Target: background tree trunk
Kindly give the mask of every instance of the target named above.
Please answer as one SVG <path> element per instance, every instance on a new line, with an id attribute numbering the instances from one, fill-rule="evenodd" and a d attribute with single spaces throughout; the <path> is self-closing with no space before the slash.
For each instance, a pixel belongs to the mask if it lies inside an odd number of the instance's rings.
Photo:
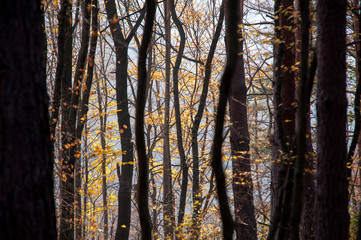
<path id="1" fill-rule="evenodd" d="M 118 220 L 115 240 L 121 240 L 128 239 L 129 235 L 131 212 L 131 196 L 133 172 L 134 153 L 133 150 L 132 135 L 128 102 L 128 71 L 128 46 L 130 41 L 133 37 L 140 24 L 140 23 L 144 16 L 144 9 L 142 12 L 137 22 L 126 39 L 123 35 L 122 30 L 120 25 L 115 2 L 114 0 L 109 0 L 104 2 L 115 48 L 116 60 L 116 88 L 117 114 L 121 140 L 121 148 L 124 153 L 122 157 L 121 173 L 119 183 L 120 183 L 118 195 Z"/>
<path id="2" fill-rule="evenodd" d="M 171 162 L 170 145 L 169 133 L 170 127 L 170 89 L 171 67 L 170 44 L 171 38 L 170 19 L 171 15 L 170 10 L 170 0 L 165 0 L 164 3 L 165 32 L 165 94 L 164 98 L 165 104 L 164 111 L 165 117 L 164 115 L 163 137 L 163 179 L 163 206 L 164 228 L 164 239 L 173 239 L 174 226 L 175 222 L 173 203 L 172 180 Z"/>

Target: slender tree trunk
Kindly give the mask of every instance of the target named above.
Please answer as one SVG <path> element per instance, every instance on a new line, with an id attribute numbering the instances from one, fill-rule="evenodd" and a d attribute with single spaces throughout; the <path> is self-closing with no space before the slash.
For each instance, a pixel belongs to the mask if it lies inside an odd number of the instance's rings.
<path id="1" fill-rule="evenodd" d="M 251 166 L 249 150 L 249 146 L 250 138 L 248 130 L 247 101 L 247 89 L 245 79 L 245 74 L 243 54 L 238 54 L 231 81 L 231 86 L 228 97 L 229 105 L 231 127 L 230 130 L 231 137 L 230 138 L 232 162 L 233 174 L 233 179 L 232 183 L 234 200 L 236 228 L 236 239 L 241 240 L 257 240 L 257 231 L 253 199 L 253 184 L 251 172 Z M 239 24 L 243 24 L 243 0 L 239 0 L 239 20 Z M 238 42 L 237 52 L 243 53 L 243 41 Z M 238 39 L 243 39 L 242 30 L 239 30 Z"/>
<path id="2" fill-rule="evenodd" d="M 174 0 L 169 0 L 171 14 L 180 36 L 180 42 L 177 56 L 176 61 L 174 65 L 173 72 L 173 83 L 174 103 L 174 107 L 176 120 L 177 140 L 178 149 L 180 158 L 182 174 L 181 190 L 179 203 L 178 224 L 178 228 L 181 228 L 181 224 L 183 223 L 186 201 L 187 194 L 188 176 L 188 169 L 186 157 L 184 148 L 183 143 L 183 138 L 182 127 L 180 106 L 179 99 L 179 90 L 178 86 L 179 82 L 179 78 L 178 75 L 182 59 L 185 46 L 185 34 L 182 23 L 177 16 L 175 7 Z M 180 229 L 177 229 L 177 238 L 180 238 L 179 233 Z"/>
<path id="3" fill-rule="evenodd" d="M 62 240 L 74 239 L 74 227 L 73 223 L 74 217 L 74 177 L 73 173 L 74 165 L 73 158 L 71 157 L 73 148 L 71 147 L 74 142 L 74 138 L 70 134 L 70 115 L 69 117 L 72 93 L 71 89 L 72 87 L 72 27 L 70 19 L 72 19 L 72 15 L 71 11 L 72 5 L 71 1 L 67 0 L 63 0 L 59 17 L 59 23 L 63 23 L 64 29 L 64 65 L 61 80 L 61 124 L 62 152 L 61 161 L 62 171 L 60 179 L 60 210 L 59 239 Z"/>
<path id="4" fill-rule="evenodd" d="M 308 85 L 311 80 L 309 74 L 308 68 L 309 52 L 309 32 L 310 28 L 309 11 L 309 0 L 300 1 L 301 23 L 301 46 L 300 69 L 300 80 L 298 86 L 298 98 L 297 121 L 297 149 L 294 176 L 294 182 L 291 217 L 291 239 L 298 240 L 300 232 L 299 229 L 301 219 L 304 196 L 304 175 L 308 152 L 307 151 L 307 139 L 309 120 L 308 122 L 309 114 L 309 103 L 310 101 L 308 97 L 312 95 L 307 93 L 309 88 Z"/>
<path id="5" fill-rule="evenodd" d="M 81 6 L 83 14 L 81 44 L 81 49 L 80 47 L 74 82 L 75 93 L 73 94 L 72 101 L 73 107 L 77 105 L 76 109 L 78 109 L 78 103 L 80 94 L 80 90 L 78 93 L 77 87 L 80 87 L 84 80 L 83 80 L 86 65 L 86 61 L 88 53 L 90 33 L 91 5 L 91 0 L 85 0 Z M 71 133 L 76 135 L 76 139 L 79 140 L 75 147 L 76 147 L 76 151 L 75 172 L 75 190 L 74 188 L 75 202 L 74 206 L 75 208 L 75 217 L 74 221 L 75 225 L 75 239 L 81 239 L 82 233 L 81 202 L 80 187 L 81 189 L 81 165 L 80 154 L 79 150 L 81 146 L 80 143 L 81 136 L 77 136 L 76 122 L 76 118 L 81 118 L 83 113 L 74 109 L 73 110 L 73 116 L 69 116 L 74 119 L 74 133 Z M 82 127 L 81 133 L 83 129 Z"/>
<path id="6" fill-rule="evenodd" d="M 115 1 L 113 0 L 107 0 L 109 1 L 104 1 L 108 19 L 115 47 L 116 55 L 116 93 L 118 125 L 119 125 L 121 140 L 121 148 L 124 153 L 122 156 L 121 175 L 118 197 L 118 220 L 115 238 L 117 240 L 121 240 L 128 239 L 129 235 L 131 212 L 131 195 L 133 172 L 134 155 L 133 150 L 132 135 L 128 102 L 128 91 L 127 87 L 128 75 L 128 47 L 129 43 L 139 26 L 144 16 L 144 12 L 143 10 L 137 22 L 129 34 L 127 38 L 124 37 L 118 20 L 119 18 L 117 13 Z"/>
<path id="7" fill-rule="evenodd" d="M 106 161 L 107 157 L 105 153 L 106 149 L 106 141 L 105 137 L 106 127 L 107 116 L 106 118 L 107 100 L 107 94 L 105 94 L 104 112 L 103 110 L 101 93 L 99 81 L 100 81 L 98 78 L 97 83 L 97 89 L 98 99 L 99 109 L 100 131 L 101 144 L 102 154 L 102 161 L 101 165 L 102 177 L 102 185 L 103 209 L 104 207 L 103 214 L 103 228 L 104 240 L 108 240 L 108 214 L 107 193 L 106 172 Z"/>
<path id="8" fill-rule="evenodd" d="M 291 70 L 295 62 L 294 41 L 294 35 L 292 31 L 293 25 L 293 21 L 292 17 L 293 11 L 293 0 L 275 0 L 275 33 L 276 41 L 275 46 L 274 81 L 274 112 L 275 120 L 273 141 L 275 146 L 273 156 L 273 161 L 271 172 L 271 226 L 269 231 L 268 240 L 275 239 L 288 239 L 289 233 L 289 225 L 291 206 L 293 168 L 292 165 L 292 157 L 294 153 L 295 121 L 295 78 L 294 71 Z"/>
<path id="9" fill-rule="evenodd" d="M 87 234 L 86 227 L 88 224 L 87 206 L 88 194 L 88 186 L 89 178 L 88 159 L 88 139 L 87 135 L 88 133 L 87 124 L 85 124 L 85 128 L 84 145 L 84 156 L 83 154 L 84 160 L 84 168 L 85 166 L 84 173 L 85 177 L 84 186 L 83 208 L 83 224 L 82 237 L 83 239 L 87 239 Z"/>
<path id="10" fill-rule="evenodd" d="M 75 225 L 75 239 L 77 239 L 77 240 L 82 238 L 82 214 L 81 193 L 80 195 L 82 180 L 82 165 L 80 159 L 77 160 L 75 164 L 75 172 L 74 170 L 75 177 L 75 201 L 74 205 L 75 209 L 75 217 L 74 221 Z"/>
<path id="11" fill-rule="evenodd" d="M 170 0 L 164 0 L 165 32 L 165 47 L 166 45 L 165 54 L 165 97 L 164 101 L 165 101 L 164 113 L 163 140 L 164 141 L 163 146 L 163 201 L 164 233 L 164 239 L 173 239 L 174 226 L 175 222 L 174 213 L 173 203 L 172 180 L 171 164 L 170 143 L 169 135 L 170 125 L 170 121 L 169 117 L 170 113 L 170 88 L 171 68 L 170 43 L 171 39 L 170 24 Z"/>
<path id="12" fill-rule="evenodd" d="M 193 124 L 191 131 L 191 138 L 193 161 L 193 190 L 192 188 L 193 196 L 193 212 L 199 214 L 200 208 L 200 199 L 197 195 L 199 188 L 199 173 L 198 140 L 198 134 L 199 128 L 203 115 L 205 109 L 212 69 L 212 63 L 217 44 L 219 39 L 224 19 L 224 5 L 222 4 L 215 33 L 210 47 L 205 66 L 205 75 L 203 81 L 203 85 L 201 97 L 199 103 L 198 110 L 194 119 Z M 200 223 L 198 217 L 193 214 L 193 238 L 198 238 L 199 230 L 198 230 Z M 195 204 L 196 200 L 199 202 Z"/>
<path id="13" fill-rule="evenodd" d="M 345 91 L 346 89 L 346 60 L 345 55 L 346 37 L 345 33 L 346 19 L 346 0 L 333 1 L 319 0 L 317 9 L 318 23 L 318 67 L 317 106 L 317 117 L 318 121 L 317 136 L 318 143 L 317 150 L 318 154 L 317 165 L 317 190 L 316 213 L 318 225 L 316 232 L 317 239 L 331 240 L 335 239 L 348 239 L 349 218 L 348 211 L 348 193 L 346 159 L 346 106 L 347 104 Z"/>
<path id="14" fill-rule="evenodd" d="M 141 45 L 138 58 L 138 84 L 136 104 L 136 142 L 138 157 L 138 168 L 139 170 L 137 188 L 137 199 L 141 230 L 141 235 L 143 240 L 151 240 L 152 236 L 151 232 L 152 228 L 151 220 L 149 212 L 148 200 L 149 184 L 149 159 L 147 158 L 144 135 L 144 112 L 146 100 L 147 82 L 147 74 L 146 63 L 147 53 L 151 40 L 152 36 L 157 3 L 153 0 L 146 0 L 146 6 L 147 12 Z"/>
<path id="15" fill-rule="evenodd" d="M 57 235 L 56 230 L 55 205 L 54 201 L 53 162 L 50 137 L 48 107 L 49 107 L 46 84 L 46 76 L 43 57 L 44 47 L 39 39 L 43 39 L 41 11 L 40 1 L 17 1 L 10 0 L 2 2 L 0 10 L 0 160 L 1 164 L 0 171 L 0 239 L 35 239 L 39 240 L 56 239 Z"/>
<path id="16" fill-rule="evenodd" d="M 215 130 L 213 144 L 212 168 L 215 175 L 217 193 L 223 227 L 223 235 L 225 240 L 229 240 L 233 239 L 234 224 L 228 203 L 228 200 L 225 181 L 225 177 L 222 164 L 222 151 L 224 118 L 226 111 L 227 99 L 231 85 L 233 72 L 234 73 L 237 62 L 239 40 L 238 37 L 238 24 L 240 17 L 239 12 L 240 6 L 240 1 L 225 0 L 224 4 L 226 25 L 226 46 L 227 60 L 226 67 L 221 80 L 219 101 L 217 106 Z"/>
<path id="17" fill-rule="evenodd" d="M 315 155 L 312 144 L 312 138 L 310 112 L 308 109 L 307 118 L 307 129 L 306 129 L 308 137 L 306 137 L 306 150 L 304 171 L 303 182 L 303 194 L 302 198 L 303 202 L 301 216 L 301 239 L 306 240 L 315 240 L 314 229 L 316 228 L 315 213 L 315 160 Z M 296 31 L 295 35 L 296 49 L 295 57 L 296 55 L 296 62 L 301 62 L 301 26 L 304 22 L 298 20 L 300 16 L 298 14 L 296 18 Z M 313 70 L 316 66 L 315 67 L 316 61 L 316 54 L 313 54 L 313 59 L 312 59 L 308 73 L 307 94 L 308 104 L 310 104 L 310 98 L 315 75 L 314 76 Z M 295 11 L 299 14 L 301 9 L 300 5 L 301 1 L 297 0 L 295 6 Z M 300 69 L 296 69 L 296 79 L 300 79 Z M 310 41 L 308 37 L 306 41 Z M 307 3 L 301 7 L 303 8 Z M 308 18 L 310 18 L 309 13 L 308 14 Z M 304 4 L 304 1 L 301 3 Z M 307 60 L 308 62 L 308 55 Z"/>

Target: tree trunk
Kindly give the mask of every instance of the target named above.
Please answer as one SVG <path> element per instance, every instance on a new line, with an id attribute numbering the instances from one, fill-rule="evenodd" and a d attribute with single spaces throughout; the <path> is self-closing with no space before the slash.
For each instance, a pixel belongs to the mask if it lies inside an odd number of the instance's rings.
<path id="1" fill-rule="evenodd" d="M 62 23 L 64 28 L 64 65 L 61 80 L 61 134 L 62 138 L 61 165 L 62 167 L 60 181 L 60 210 L 59 239 L 62 240 L 74 239 L 74 227 L 73 223 L 74 217 L 74 176 L 73 174 L 74 164 L 71 150 L 75 150 L 72 146 L 74 143 L 74 137 L 70 133 L 70 109 L 72 93 L 71 89 L 72 87 L 72 27 L 70 19 L 72 19 L 72 15 L 71 11 L 72 5 L 71 1 L 67 0 L 63 0 L 61 5 L 61 10 L 59 14 L 59 24 Z"/>
<path id="2" fill-rule="evenodd" d="M 103 209 L 104 207 L 103 214 L 103 228 L 104 240 L 108 240 L 108 214 L 107 193 L 106 172 L 106 161 L 107 157 L 105 152 L 106 150 L 106 141 L 105 137 L 106 127 L 106 123 L 107 119 L 106 115 L 107 103 L 107 94 L 105 94 L 104 113 L 103 110 L 101 92 L 100 88 L 99 79 L 97 79 L 97 89 L 98 99 L 99 109 L 100 131 L 101 144 L 102 154 L 101 170 L 102 172 L 102 185 Z"/>
<path id="3" fill-rule="evenodd" d="M 289 231 L 289 225 L 291 206 L 293 168 L 291 167 L 294 147 L 295 127 L 295 76 L 292 67 L 295 63 L 294 40 L 294 35 L 292 31 L 293 23 L 292 15 L 293 13 L 293 0 L 275 0 L 275 33 L 276 41 L 274 49 L 275 50 L 274 71 L 274 112 L 275 120 L 273 142 L 274 140 L 273 161 L 271 172 L 271 226 L 269 231 L 268 240 L 275 239 L 288 239 Z"/>
<path id="4" fill-rule="evenodd" d="M 171 63 L 170 48 L 171 35 L 170 28 L 170 0 L 164 0 L 165 32 L 165 47 L 166 45 L 165 54 L 165 94 L 164 100 L 165 102 L 164 113 L 163 140 L 164 141 L 163 146 L 163 206 L 164 228 L 164 239 L 173 239 L 174 226 L 175 222 L 174 213 L 173 203 L 172 180 L 171 164 L 170 143 L 169 135 L 170 125 L 170 121 L 169 117 L 170 113 L 170 85 L 171 71 L 170 67 Z"/>
<path id="5" fill-rule="evenodd" d="M 232 183 L 234 200 L 236 231 L 236 239 L 241 240 L 257 240 L 257 230 L 254 210 L 253 193 L 253 184 L 251 172 L 251 166 L 249 150 L 249 146 L 250 138 L 248 130 L 247 101 L 247 89 L 245 79 L 245 74 L 243 54 L 239 54 L 237 57 L 235 66 L 231 81 L 231 86 L 228 97 L 230 116 L 231 127 L 230 130 L 231 137 L 230 138 L 232 162 L 233 176 Z M 243 24 L 243 0 L 239 0 L 239 19 L 239 24 Z M 238 48 L 237 52 L 243 53 L 243 41 L 238 42 Z M 244 39 L 241 29 L 239 32 L 238 39 Z"/>
<path id="6" fill-rule="evenodd" d="M 127 38 L 124 37 L 118 19 L 119 19 L 116 8 L 115 0 L 105 1 L 105 6 L 115 47 L 116 57 L 116 88 L 117 114 L 121 140 L 121 148 L 124 153 L 122 156 L 121 175 L 118 197 L 118 220 L 115 238 L 117 240 L 129 239 L 129 235 L 131 212 L 131 195 L 133 171 L 134 155 L 133 150 L 132 135 L 128 102 L 128 93 L 127 89 L 128 73 L 128 46 L 131 39 L 134 35 L 144 15 L 144 10 Z"/>
<path id="7" fill-rule="evenodd" d="M 177 16 L 175 7 L 174 0 L 169 0 L 171 15 L 179 33 L 180 38 L 180 42 L 177 56 L 176 61 L 174 65 L 173 72 L 173 84 L 174 104 L 175 116 L 176 120 L 177 142 L 180 160 L 182 175 L 181 190 L 179 204 L 178 223 L 178 227 L 180 228 L 184 218 L 186 201 L 187 196 L 188 174 L 188 168 L 187 163 L 186 156 L 183 144 L 183 136 L 182 127 L 180 106 L 179 99 L 179 90 L 178 85 L 179 81 L 179 77 L 178 75 L 185 47 L 185 38 L 186 38 L 182 23 Z M 178 229 L 176 238 L 180 238 L 179 232 L 181 232 L 181 229 Z"/>
<path id="8" fill-rule="evenodd" d="M 312 84 L 313 80 L 309 74 L 308 68 L 309 54 L 309 33 L 310 29 L 309 10 L 309 1 L 300 1 L 299 7 L 301 14 L 301 37 L 300 70 L 300 77 L 298 87 L 298 92 L 297 96 L 298 98 L 297 121 L 297 143 L 296 160 L 293 180 L 294 182 L 291 217 L 291 239 L 298 240 L 300 232 L 300 225 L 302 213 L 302 206 L 305 205 L 303 201 L 308 199 L 306 194 L 310 192 L 309 190 L 304 192 L 304 185 L 306 178 L 303 176 L 307 175 L 309 179 L 307 180 L 313 180 L 309 172 L 304 171 L 308 162 L 312 162 L 312 156 L 309 155 L 308 148 L 307 136 L 309 133 L 309 106 L 311 93 L 308 94 L 308 90 L 312 88 Z M 307 187 L 313 186 L 311 182 Z M 312 233 L 308 236 L 312 238 Z M 307 86 L 311 83 L 311 87 Z M 313 211 L 310 212 L 312 215 Z M 312 232 L 311 228 L 309 231 Z"/>
<path id="9" fill-rule="evenodd" d="M 315 240 L 314 230 L 316 226 L 315 215 L 315 169 L 315 153 L 313 149 L 312 142 L 311 121 L 310 116 L 310 112 L 308 109 L 307 118 L 307 125 L 306 123 L 308 137 L 306 137 L 306 150 L 303 183 L 302 209 L 301 216 L 301 239 L 306 240 Z M 310 103 L 310 99 L 314 82 L 316 67 L 317 67 L 315 59 L 316 59 L 316 54 L 314 53 L 309 67 L 307 88 L 307 94 L 308 106 Z M 296 55 L 296 62 L 301 62 L 301 38 L 306 39 L 306 37 L 302 37 L 301 29 L 301 25 L 304 25 L 306 23 L 298 20 L 298 14 L 296 18 L 296 31 L 295 35 L 296 49 L 295 57 Z M 295 11 L 299 14 L 301 8 L 300 4 L 301 0 L 297 0 L 295 4 Z M 296 69 L 296 79 L 300 79 L 300 69 Z M 304 12 L 304 7 L 308 5 L 301 2 L 305 5 L 301 6 Z M 308 18 L 310 18 L 308 9 Z M 308 37 L 307 41 L 310 41 Z M 308 61 L 308 55 L 307 57 L 307 63 Z"/>
<path id="10" fill-rule="evenodd" d="M 46 84 L 46 77 L 44 65 L 43 44 L 39 40 L 43 38 L 41 11 L 40 1 L 20 1 L 8 0 L 2 2 L 0 10 L 0 160 L 1 164 L 0 171 L 0 239 L 35 239 L 39 240 L 56 239 L 57 235 L 56 230 L 55 204 L 54 200 L 53 161 L 51 147 L 48 109 L 49 105 Z"/>
<path id="11" fill-rule="evenodd" d="M 157 4 L 155 0 L 147 0 L 146 5 L 147 13 L 145 21 L 144 31 L 138 57 L 138 85 L 136 103 L 136 142 L 138 157 L 138 168 L 139 170 L 136 196 L 138 205 L 138 210 L 141 228 L 141 236 L 143 240 L 152 240 L 152 226 L 149 211 L 148 199 L 149 191 L 149 160 L 147 156 L 144 135 L 144 112 L 146 100 L 147 84 L 147 71 L 146 66 L 147 52 L 151 41 Z"/>
<path id="12" fill-rule="evenodd" d="M 223 235 L 225 240 L 229 240 L 233 239 L 234 224 L 228 203 L 228 200 L 226 186 L 225 175 L 223 171 L 222 160 L 222 151 L 224 118 L 226 111 L 227 99 L 231 85 L 233 74 L 237 65 L 238 48 L 239 44 L 238 33 L 238 25 L 240 17 L 239 13 L 241 8 L 240 1 L 236 1 L 226 0 L 224 3 L 226 26 L 226 45 L 227 63 L 221 80 L 219 101 L 217 106 L 215 130 L 213 144 L 212 168 L 215 175 L 216 183 L 216 187 L 220 210 L 223 227 Z"/>
<path id="13" fill-rule="evenodd" d="M 318 23 L 318 67 L 317 106 L 317 117 L 318 121 L 317 136 L 318 143 L 317 176 L 317 182 L 316 213 L 318 225 L 316 232 L 317 239 L 331 240 L 335 239 L 348 239 L 349 218 L 348 211 L 348 193 L 346 159 L 346 106 L 347 104 L 345 91 L 346 89 L 346 60 L 345 55 L 346 37 L 345 33 L 346 19 L 346 9 L 347 1 L 343 0 L 335 1 L 319 0 L 317 9 Z"/>

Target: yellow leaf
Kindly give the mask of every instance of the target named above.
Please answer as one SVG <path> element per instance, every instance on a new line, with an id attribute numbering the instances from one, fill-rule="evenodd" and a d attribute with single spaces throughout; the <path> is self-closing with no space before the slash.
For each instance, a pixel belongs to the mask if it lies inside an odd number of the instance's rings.
<path id="1" fill-rule="evenodd" d="M 119 22 L 120 20 L 115 14 L 112 20 L 113 25 L 114 24 Z"/>

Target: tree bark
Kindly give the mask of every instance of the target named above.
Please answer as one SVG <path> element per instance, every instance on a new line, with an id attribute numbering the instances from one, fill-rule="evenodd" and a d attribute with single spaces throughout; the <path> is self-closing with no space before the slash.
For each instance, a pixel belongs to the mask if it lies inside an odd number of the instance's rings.
<path id="1" fill-rule="evenodd" d="M 49 105 L 46 84 L 46 76 L 43 57 L 44 45 L 38 40 L 43 39 L 41 8 L 40 1 L 18 1 L 8 0 L 2 2 L 0 10 L 0 160 L 1 164 L 0 171 L 0 239 L 35 239 L 40 240 L 57 239 L 54 195 L 53 168 L 53 162 L 51 147 L 48 109 Z"/>
<path id="2" fill-rule="evenodd" d="M 346 159 L 346 106 L 347 104 L 345 91 L 346 89 L 346 60 L 345 55 L 346 37 L 345 33 L 346 19 L 346 0 L 333 1 L 319 0 L 317 9 L 318 23 L 318 73 L 317 100 L 317 117 L 318 121 L 317 134 L 318 145 L 317 174 L 317 182 L 316 213 L 318 225 L 316 232 L 317 239 L 331 240 L 335 239 L 348 239 L 349 218 L 348 211 L 348 193 Z"/>
<path id="3" fill-rule="evenodd" d="M 245 79 L 245 74 L 243 54 L 243 41 L 238 41 L 236 64 L 234 68 L 231 80 L 231 86 L 228 97 L 230 116 L 231 127 L 230 128 L 230 138 L 232 162 L 233 176 L 232 180 L 236 229 L 236 239 L 241 240 L 257 240 L 257 228 L 254 210 L 253 193 L 253 184 L 251 172 L 250 149 L 249 145 L 250 139 L 248 128 L 247 101 L 247 89 Z M 242 25 L 243 21 L 243 0 L 239 0 L 239 14 L 238 24 Z M 239 28 L 238 39 L 243 39 L 242 29 Z"/>

